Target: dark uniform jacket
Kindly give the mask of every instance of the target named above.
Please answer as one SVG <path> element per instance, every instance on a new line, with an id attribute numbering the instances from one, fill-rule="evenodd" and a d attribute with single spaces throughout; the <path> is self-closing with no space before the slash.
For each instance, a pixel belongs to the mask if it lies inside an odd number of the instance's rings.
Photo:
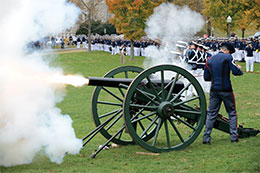
<path id="1" fill-rule="evenodd" d="M 208 59 L 204 70 L 204 80 L 207 81 L 211 81 L 211 91 L 216 92 L 232 92 L 232 87 L 230 79 L 230 71 L 232 71 L 232 74 L 238 76 L 238 75 L 242 75 L 243 73 L 235 64 L 233 60 L 233 58 L 230 54 L 226 54 L 222 52 L 219 52 L 218 54 Z"/>
<path id="2" fill-rule="evenodd" d="M 247 53 L 248 58 L 249 57 L 253 57 L 253 53 L 254 49 L 252 47 L 248 46 L 249 47 L 245 47 L 247 48 L 245 49 Z"/>

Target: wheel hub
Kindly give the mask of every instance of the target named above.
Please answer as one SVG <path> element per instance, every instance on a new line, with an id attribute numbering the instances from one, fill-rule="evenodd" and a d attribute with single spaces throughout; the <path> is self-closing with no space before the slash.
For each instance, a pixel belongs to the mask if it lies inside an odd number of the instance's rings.
<path id="1" fill-rule="evenodd" d="M 174 114 L 174 106 L 169 102 L 162 102 L 158 107 L 158 113 L 160 117 L 166 119 L 170 117 L 170 116 Z"/>

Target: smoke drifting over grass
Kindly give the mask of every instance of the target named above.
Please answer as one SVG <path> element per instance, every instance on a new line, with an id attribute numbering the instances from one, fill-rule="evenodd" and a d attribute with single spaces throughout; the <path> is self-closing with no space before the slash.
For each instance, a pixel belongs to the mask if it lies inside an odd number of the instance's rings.
<path id="1" fill-rule="evenodd" d="M 57 92 L 58 86 L 50 82 L 48 79 L 55 75 L 64 77 L 62 69 L 49 67 L 48 63 L 44 61 L 40 53 L 27 54 L 25 49 L 29 41 L 33 40 L 37 40 L 49 34 L 58 33 L 74 25 L 78 17 L 80 10 L 74 5 L 69 3 L 65 0 L 9 0 L 0 2 L 0 31 L 1 35 L 0 50 L 0 114 L 0 165 L 7 166 L 11 166 L 31 163 L 34 157 L 38 152 L 42 151 L 49 157 L 52 162 L 61 163 L 66 153 L 73 154 L 78 154 L 82 146 L 82 141 L 75 136 L 71 118 L 67 115 L 62 115 L 60 109 L 56 108 L 56 104 L 62 100 L 64 96 L 64 92 Z"/>

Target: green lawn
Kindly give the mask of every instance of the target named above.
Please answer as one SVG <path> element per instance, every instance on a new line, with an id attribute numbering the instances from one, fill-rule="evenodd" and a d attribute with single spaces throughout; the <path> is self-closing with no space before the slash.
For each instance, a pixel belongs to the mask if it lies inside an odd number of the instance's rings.
<path id="1" fill-rule="evenodd" d="M 256 137 L 241 139 L 239 143 L 231 143 L 229 139 L 229 135 L 217 130 L 213 130 L 212 135 L 212 145 L 202 145 L 202 132 L 192 145 L 181 151 L 175 151 L 167 153 L 163 153 L 158 156 L 139 155 L 135 152 L 148 152 L 137 145 L 132 145 L 101 151 L 95 159 L 88 158 L 91 154 L 95 150 L 107 140 L 101 135 L 96 136 L 89 144 L 84 147 L 78 155 L 68 155 L 64 158 L 64 162 L 59 165 L 50 162 L 47 157 L 39 154 L 35 158 L 32 164 L 13 167 L 8 168 L 0 167 L 0 172 L 96 172 L 148 172 L 146 173 L 155 172 L 260 172 L 260 134 Z M 254 73 L 246 73 L 242 76 L 238 77 L 232 77 L 233 86 L 236 99 L 236 103 L 238 114 L 238 123 L 248 127 L 260 129 L 260 74 Z M 120 66 L 120 57 L 111 55 L 103 52 L 80 52 L 78 53 L 71 53 L 61 54 L 57 57 L 47 57 L 53 60 L 53 65 L 62 67 L 66 73 L 78 73 L 87 76 L 102 76 L 111 69 Z M 76 132 L 77 138 L 82 138 L 95 127 L 92 119 L 91 110 L 91 98 L 94 87 L 88 86 L 77 88 L 68 85 L 67 90 L 67 94 L 64 100 L 56 106 L 62 109 L 63 114 L 69 114 L 73 120 L 73 126 Z M 128 56 L 126 60 L 126 65 L 142 66 L 143 57 L 136 57 L 134 61 L 130 61 Z M 255 71 L 260 72 L 260 64 L 255 64 Z M 222 105 L 221 114 L 226 115 Z M 245 68 L 245 63 L 240 63 L 244 70 Z"/>

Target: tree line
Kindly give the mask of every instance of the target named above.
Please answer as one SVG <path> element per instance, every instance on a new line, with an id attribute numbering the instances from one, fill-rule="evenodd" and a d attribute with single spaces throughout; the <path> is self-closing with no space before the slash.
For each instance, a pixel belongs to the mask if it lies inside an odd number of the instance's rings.
<path id="1" fill-rule="evenodd" d="M 244 37 L 245 30 L 251 27 L 259 28 L 260 22 L 260 0 L 218 0 L 220 1 L 212 0 L 168 0 L 168 3 L 173 3 L 180 6 L 187 5 L 192 9 L 204 15 L 206 21 L 208 35 L 211 35 L 211 28 L 212 26 L 219 29 L 224 32 L 227 32 L 227 18 L 229 15 L 233 19 L 230 24 L 231 30 L 238 29 L 242 30 L 242 37 Z M 118 32 L 123 33 L 125 37 L 131 40 L 140 39 L 144 34 L 145 23 L 147 18 L 153 13 L 153 9 L 157 6 L 166 1 L 167 0 L 138 0 L 134 1 L 130 0 L 106 0 L 109 10 L 114 16 L 110 19 L 110 23 L 114 24 L 118 31 Z"/>
<path id="2" fill-rule="evenodd" d="M 227 17 L 230 16 L 232 17 L 232 21 L 230 25 L 231 30 L 240 29 L 242 32 L 242 37 L 244 37 L 244 34 L 247 29 L 256 28 L 260 28 L 260 0 L 191 0 L 121 0 L 105 0 L 107 6 L 109 11 L 112 15 L 109 21 L 110 24 L 114 25 L 118 34 L 124 34 L 125 38 L 132 41 L 141 39 L 145 34 L 144 30 L 146 21 L 153 12 L 154 8 L 158 6 L 163 2 L 172 3 L 181 6 L 186 5 L 190 8 L 200 13 L 204 16 L 207 25 L 207 29 L 208 35 L 211 35 L 211 26 L 219 29 L 223 32 L 227 32 Z M 88 28 L 88 33 L 91 34 L 91 23 L 94 23 L 95 20 L 94 15 L 97 11 L 97 7 L 103 0 L 71 0 L 79 6 L 87 17 L 85 18 L 87 19 L 83 27 Z"/>

